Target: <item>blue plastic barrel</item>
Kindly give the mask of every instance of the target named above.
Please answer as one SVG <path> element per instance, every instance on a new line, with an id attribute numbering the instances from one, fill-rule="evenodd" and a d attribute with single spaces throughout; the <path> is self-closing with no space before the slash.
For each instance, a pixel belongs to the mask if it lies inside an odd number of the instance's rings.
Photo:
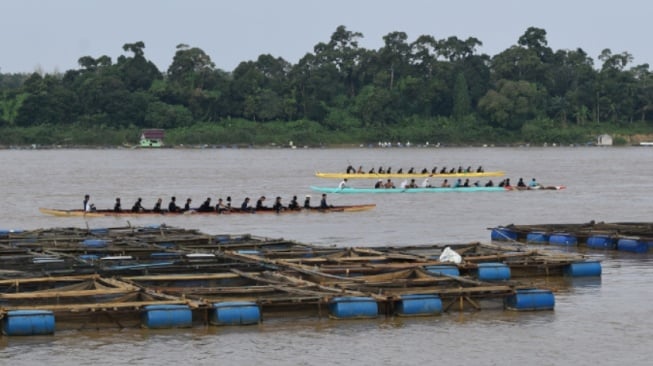
<path id="1" fill-rule="evenodd" d="M 12 310 L 7 312 L 2 322 L 2 329 L 3 333 L 9 336 L 17 336 L 38 335 L 53 334 L 55 329 L 55 319 L 52 311 L 44 310 Z"/>
<path id="2" fill-rule="evenodd" d="M 167 305 L 153 305 L 145 306 L 142 315 L 142 326 L 149 328 L 169 328 L 192 327 L 192 314 L 189 306 L 180 304 L 169 304 Z"/>
<path id="3" fill-rule="evenodd" d="M 576 236 L 569 234 L 561 233 L 558 233 L 550 235 L 549 239 L 549 243 L 551 244 L 560 245 L 577 245 L 577 240 Z"/>
<path id="4" fill-rule="evenodd" d="M 511 276 L 511 272 L 509 267 L 505 264 L 501 263 L 478 263 L 477 275 L 479 280 L 486 281 L 496 281 L 509 280 Z"/>
<path id="5" fill-rule="evenodd" d="M 526 237 L 526 241 L 527 243 L 538 244 L 548 244 L 549 240 L 549 235 L 543 232 L 529 232 Z"/>
<path id="6" fill-rule="evenodd" d="M 107 245 L 107 240 L 101 239 L 85 239 L 82 243 L 82 245 L 87 247 L 96 248 L 106 247 Z"/>
<path id="7" fill-rule="evenodd" d="M 261 316 L 259 307 L 255 302 L 239 301 L 235 301 L 231 302 L 222 302 L 213 304 L 213 310 L 210 317 L 210 323 L 216 325 L 239 325 L 258 324 L 261 320 Z"/>
<path id="8" fill-rule="evenodd" d="M 518 236 L 516 232 L 512 230 L 505 228 L 501 228 L 500 227 L 492 229 L 491 234 L 491 240 L 494 241 L 516 241 Z"/>
<path id="9" fill-rule="evenodd" d="M 336 297 L 330 300 L 328 306 L 331 316 L 341 319 L 362 318 L 373 318 L 378 316 L 378 303 L 371 297 L 360 297 L 353 296 L 349 297 Z"/>
<path id="10" fill-rule="evenodd" d="M 587 246 L 591 248 L 602 249 L 616 249 L 616 240 L 607 235 L 596 235 L 588 237 L 587 242 Z"/>
<path id="11" fill-rule="evenodd" d="M 454 276 L 459 276 L 460 274 L 459 270 L 457 266 L 449 265 L 433 265 L 429 266 L 424 266 L 425 270 L 429 272 L 434 274 L 438 274 Z"/>
<path id="12" fill-rule="evenodd" d="M 617 245 L 618 250 L 631 252 L 638 253 L 646 253 L 649 247 L 648 242 L 642 240 L 634 239 L 627 239 L 623 238 L 618 240 Z"/>
<path id="13" fill-rule="evenodd" d="M 404 316 L 429 315 L 433 315 L 442 313 L 442 302 L 438 295 L 432 294 L 412 294 L 408 295 L 403 295 L 397 304 L 396 311 L 397 315 Z"/>
<path id="14" fill-rule="evenodd" d="M 572 263 L 565 267 L 565 274 L 572 277 L 580 277 L 597 276 L 601 276 L 602 271 L 602 267 L 600 262 L 596 261 L 589 261 L 583 262 Z"/>
<path id="15" fill-rule="evenodd" d="M 555 297 L 551 290 L 531 289 L 524 289 L 522 290 L 517 290 L 516 293 L 505 298 L 504 303 L 506 308 L 513 310 L 523 311 L 546 310 L 553 310 L 555 306 Z"/>

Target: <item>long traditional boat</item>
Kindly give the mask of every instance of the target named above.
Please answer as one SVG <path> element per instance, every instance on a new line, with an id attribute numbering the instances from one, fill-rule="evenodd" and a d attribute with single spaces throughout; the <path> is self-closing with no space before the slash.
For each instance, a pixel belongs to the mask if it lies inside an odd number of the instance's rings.
<path id="1" fill-rule="evenodd" d="M 171 212 L 167 211 L 155 212 L 150 211 L 136 212 L 132 212 L 128 210 L 117 212 L 110 210 L 98 210 L 89 212 L 79 209 L 66 210 L 64 209 L 39 208 L 39 211 L 44 214 L 61 217 L 85 217 L 89 218 L 96 217 L 125 216 L 176 216 L 217 215 L 248 214 L 287 214 L 310 213 L 350 212 L 368 211 L 376 207 L 376 204 L 360 204 L 356 205 L 339 205 L 330 207 L 325 209 L 317 207 L 306 208 L 302 208 L 295 210 L 285 209 L 278 212 L 272 208 L 268 208 L 255 210 L 242 210 L 238 208 L 233 208 L 229 210 L 218 213 L 214 211 L 206 212 L 202 212 L 194 210 L 182 212 Z"/>
<path id="2" fill-rule="evenodd" d="M 564 186 L 543 186 L 539 188 L 519 187 L 485 187 L 483 186 L 479 187 L 475 186 L 467 187 L 447 187 L 417 188 L 358 188 L 348 187 L 344 188 L 332 187 L 326 187 L 310 186 L 313 190 L 324 193 L 343 194 L 356 194 L 371 193 L 375 194 L 398 193 L 436 193 L 459 192 L 494 192 L 517 191 L 561 190 L 566 188 Z"/>
<path id="3" fill-rule="evenodd" d="M 321 178 L 346 179 L 373 179 L 396 178 L 403 178 L 407 179 L 412 178 L 424 178 L 428 177 L 437 178 L 468 177 L 468 178 L 481 177 L 496 177 L 505 175 L 505 171 L 489 171 L 485 172 L 476 172 L 432 173 L 334 173 L 316 172 L 315 175 Z"/>

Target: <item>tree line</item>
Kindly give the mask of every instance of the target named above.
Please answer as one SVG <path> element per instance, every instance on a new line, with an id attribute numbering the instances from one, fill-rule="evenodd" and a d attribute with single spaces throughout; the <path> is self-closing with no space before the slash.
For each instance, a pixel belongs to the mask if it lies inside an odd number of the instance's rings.
<path id="1" fill-rule="evenodd" d="M 77 60 L 80 68 L 52 74 L 0 74 L 0 128 L 5 131 L 4 143 L 47 140 L 47 130 L 87 131 L 94 129 L 109 131 L 130 131 L 142 128 L 165 128 L 181 142 L 218 143 L 268 143 L 294 139 L 297 144 L 351 142 L 400 141 L 457 143 L 478 141 L 577 142 L 600 130 L 649 129 L 653 114 L 653 78 L 648 64 L 633 65 L 633 56 L 627 52 L 617 53 L 605 48 L 598 57 L 599 66 L 580 48 L 573 50 L 553 50 L 548 46 L 545 29 L 530 27 L 518 39 L 516 44 L 493 56 L 476 52 L 483 42 L 476 38 L 460 39 L 454 36 L 442 39 L 423 34 L 410 43 L 405 32 L 394 31 L 383 37 L 384 45 L 377 50 L 360 47 L 361 34 L 339 25 L 327 42 L 321 42 L 295 64 L 264 53 L 254 61 L 243 61 L 231 72 L 220 70 L 201 48 L 179 44 L 168 70 L 162 71 L 146 58 L 144 42 L 127 43 L 115 62 L 108 56 L 84 56 Z M 28 136 L 18 131 L 25 130 L 40 131 Z"/>

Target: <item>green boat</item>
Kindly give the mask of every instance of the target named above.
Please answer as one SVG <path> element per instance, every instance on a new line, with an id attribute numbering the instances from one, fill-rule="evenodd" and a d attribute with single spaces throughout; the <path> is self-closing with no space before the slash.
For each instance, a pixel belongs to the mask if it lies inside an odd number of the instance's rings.
<path id="1" fill-rule="evenodd" d="M 366 194 L 370 193 L 375 194 L 400 193 L 424 193 L 471 192 L 495 192 L 518 191 L 560 190 L 565 188 L 565 186 L 557 186 L 535 187 L 531 188 L 525 187 L 517 187 L 513 186 L 509 187 L 499 187 L 495 186 L 491 187 L 480 186 L 462 187 L 457 187 L 407 188 L 358 188 L 348 187 L 344 188 L 332 187 L 325 187 L 311 186 L 310 188 L 313 190 L 324 193 L 343 194 Z"/>

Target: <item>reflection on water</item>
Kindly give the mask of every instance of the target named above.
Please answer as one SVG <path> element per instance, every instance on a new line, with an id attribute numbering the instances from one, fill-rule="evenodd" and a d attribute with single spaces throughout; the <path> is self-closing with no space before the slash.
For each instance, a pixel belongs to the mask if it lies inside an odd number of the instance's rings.
<path id="1" fill-rule="evenodd" d="M 513 224 L 650 221 L 650 171 L 631 166 L 652 166 L 653 149 L 629 148 L 552 148 L 480 149 L 216 150 L 108 150 L 0 151 L 5 210 L 0 213 L 0 229 L 74 226 L 105 227 L 162 224 L 198 229 L 209 233 L 254 234 L 326 245 L 361 246 L 455 243 L 489 240 L 488 227 Z M 347 321 L 311 318 L 266 318 L 261 325 L 242 327 L 202 327 L 189 329 L 156 331 L 139 329 L 105 332 L 61 332 L 49 337 L 0 337 L 0 364 L 32 365 L 39 361 L 57 364 L 149 365 L 153 364 L 330 365 L 372 364 L 412 365 L 420 363 L 592 365 L 622 363 L 632 365 L 647 364 L 653 317 L 651 302 L 653 270 L 652 256 L 601 250 L 584 252 L 604 262 L 602 279 L 520 278 L 519 282 L 552 289 L 556 295 L 556 311 L 518 313 L 499 309 L 460 313 L 453 311 L 440 316 Z M 505 170 L 512 180 L 535 177 L 544 184 L 567 185 L 564 191 L 387 195 L 328 195 L 332 204 L 376 202 L 378 208 L 366 213 L 334 214 L 199 216 L 117 219 L 52 218 L 39 214 L 37 207 L 77 208 L 86 192 L 98 207 L 110 207 L 117 196 L 128 206 L 139 196 L 150 206 L 160 196 L 165 202 L 173 195 L 200 202 L 206 197 L 231 197 L 238 203 L 246 196 L 282 196 L 286 202 L 293 195 L 311 194 L 310 185 L 335 185 L 339 182 L 314 178 L 314 171 L 341 171 L 350 163 L 356 166 L 430 167 L 434 165 L 482 165 L 488 170 Z M 360 187 L 372 182 L 352 182 Z M 576 249 L 558 247 L 562 252 Z"/>

